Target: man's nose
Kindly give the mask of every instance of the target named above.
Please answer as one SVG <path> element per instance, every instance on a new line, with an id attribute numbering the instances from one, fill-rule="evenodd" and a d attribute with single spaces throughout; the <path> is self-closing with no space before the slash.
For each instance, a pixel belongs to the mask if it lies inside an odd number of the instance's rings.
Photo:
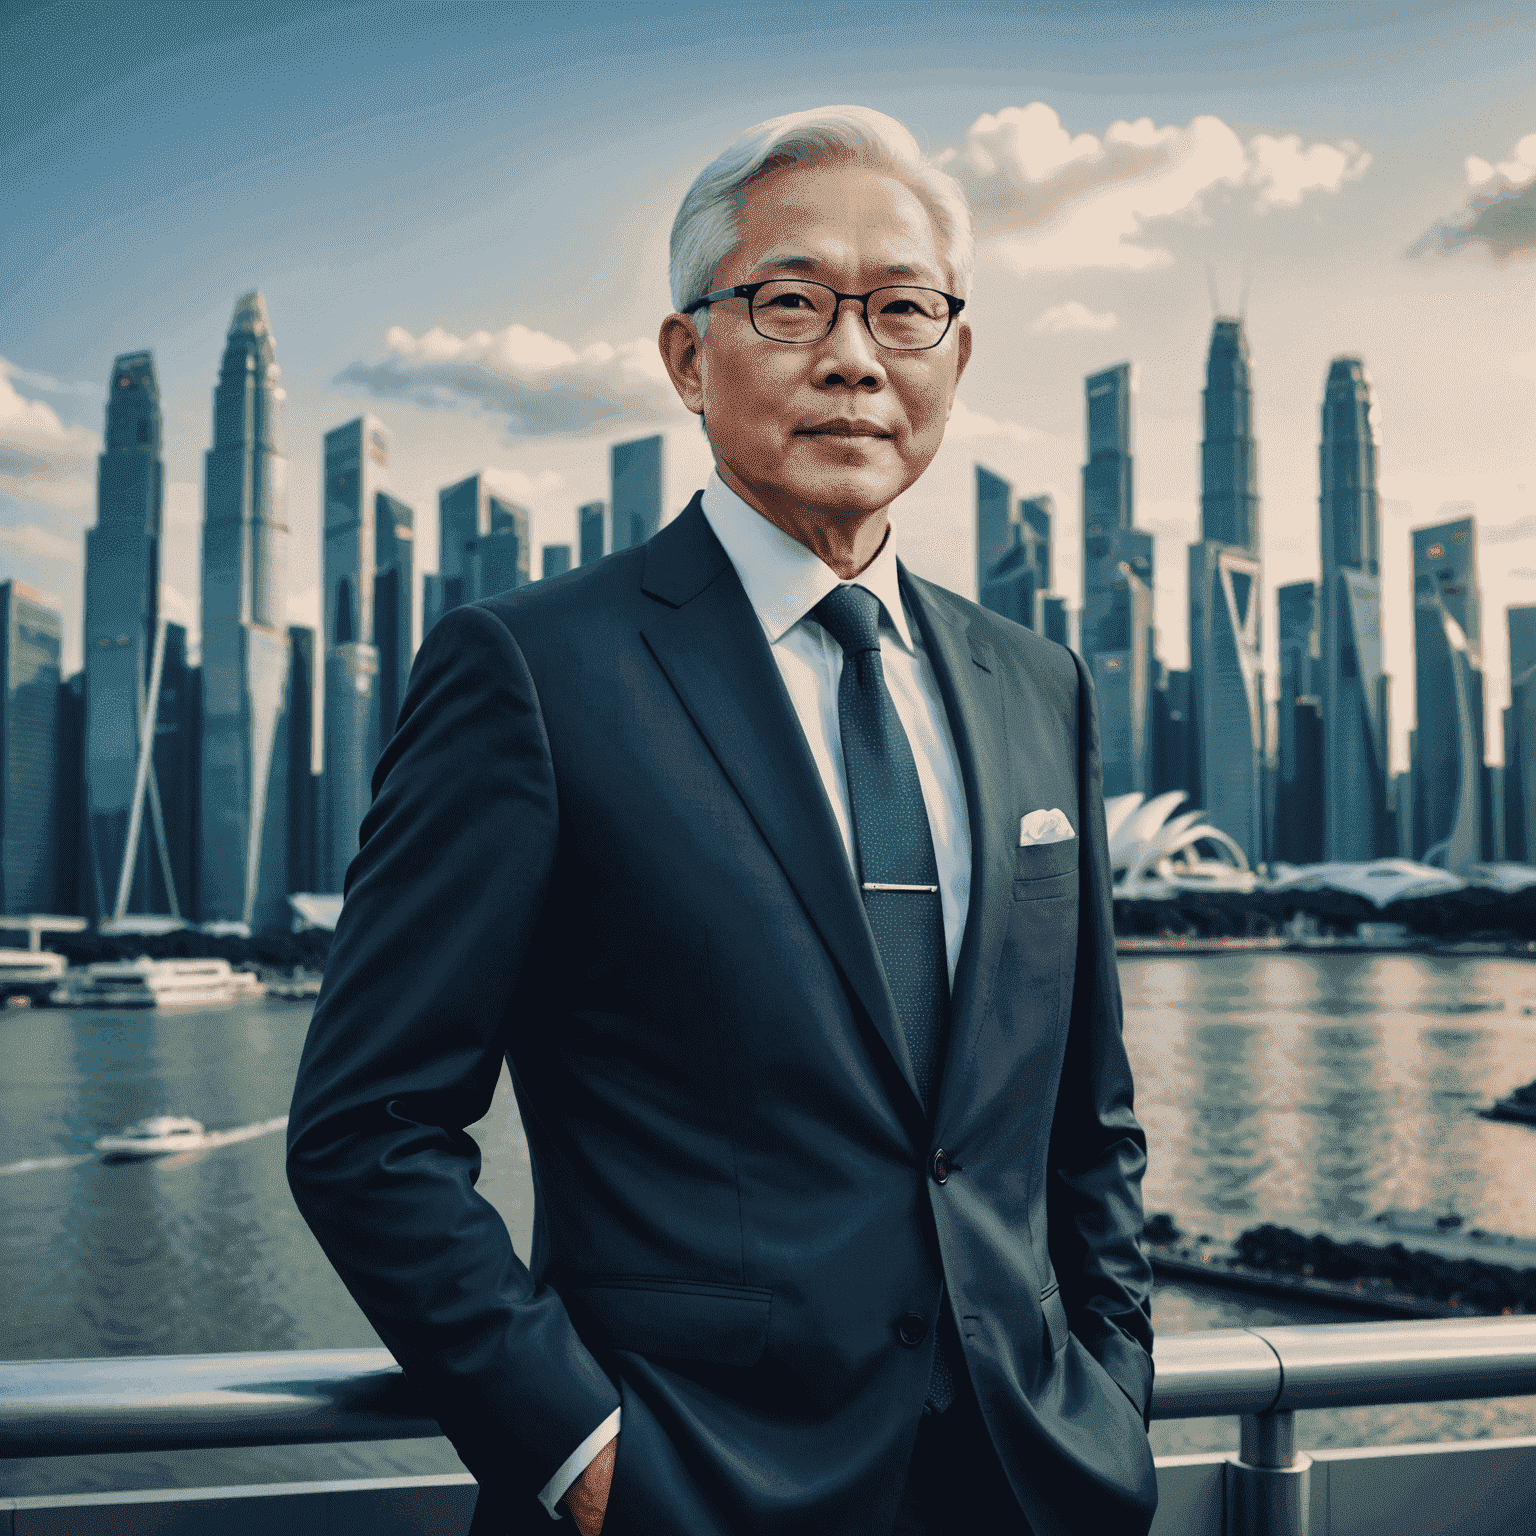
<path id="1" fill-rule="evenodd" d="M 840 299 L 832 329 L 824 342 L 817 370 L 819 381 L 825 383 L 841 382 L 846 385 L 856 385 L 867 381 L 878 386 L 885 382 L 886 374 L 878 349 L 865 323 L 863 305 L 859 299 Z"/>

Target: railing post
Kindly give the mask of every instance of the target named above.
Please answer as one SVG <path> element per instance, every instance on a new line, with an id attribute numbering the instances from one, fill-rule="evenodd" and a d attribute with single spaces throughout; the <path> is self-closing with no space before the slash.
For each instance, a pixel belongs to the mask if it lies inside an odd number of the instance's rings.
<path id="1" fill-rule="evenodd" d="M 1242 1416 L 1240 1450 L 1237 1458 L 1229 1458 L 1226 1467 L 1226 1536 L 1309 1536 L 1311 1458 L 1294 1448 L 1294 1415 L 1290 1410 Z"/>

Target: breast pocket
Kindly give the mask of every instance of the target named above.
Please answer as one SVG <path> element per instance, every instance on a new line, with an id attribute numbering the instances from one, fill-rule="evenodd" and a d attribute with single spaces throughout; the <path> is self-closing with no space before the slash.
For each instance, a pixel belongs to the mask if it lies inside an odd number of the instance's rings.
<path id="1" fill-rule="evenodd" d="M 1053 843 L 1025 845 L 1017 848 L 1012 894 L 1015 901 L 1033 900 L 1070 894 L 1076 891 L 1078 874 L 1079 840 L 1075 837 Z"/>

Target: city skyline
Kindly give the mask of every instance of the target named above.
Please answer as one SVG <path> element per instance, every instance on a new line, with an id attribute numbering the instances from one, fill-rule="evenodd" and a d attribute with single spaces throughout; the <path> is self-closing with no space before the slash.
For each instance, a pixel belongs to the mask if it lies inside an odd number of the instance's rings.
<path id="1" fill-rule="evenodd" d="M 0 100 L 0 161 L 16 213 L 0 233 L 0 556 L 7 572 L 63 600 L 67 668 L 79 666 L 80 536 L 90 522 L 107 374 L 114 355 L 153 347 L 165 420 L 166 608 L 197 646 L 196 566 L 211 335 L 237 291 L 260 287 L 280 329 L 292 443 L 290 621 L 321 631 L 319 438 L 335 424 L 372 410 L 395 432 L 394 493 L 419 512 L 418 569 L 437 566 L 431 503 L 441 485 L 480 466 L 530 515 L 532 545 L 574 541 L 570 507 L 607 496 L 610 442 L 659 430 L 666 438 L 662 517 L 674 516 L 708 473 L 698 422 L 671 404 L 653 338 L 666 309 L 666 230 L 686 182 L 747 122 L 825 101 L 856 100 L 895 113 L 961 176 L 978 210 L 979 259 L 969 307 L 977 343 L 940 456 L 896 510 L 913 569 L 972 596 L 971 480 L 977 459 L 1059 507 L 1057 591 L 1079 592 L 1080 378 L 1129 357 L 1138 364 L 1137 522 L 1155 538 L 1158 653 L 1183 668 L 1188 545 L 1199 538 L 1199 390 L 1212 314 L 1241 311 L 1260 371 L 1254 428 L 1264 450 L 1265 584 L 1318 578 L 1315 402 L 1333 356 L 1364 357 L 1378 408 L 1393 766 L 1406 764 L 1412 611 L 1405 529 L 1477 512 L 1489 607 L 1536 600 L 1536 506 L 1530 474 L 1536 371 L 1527 265 L 1536 146 L 1530 106 L 1531 16 L 1511 3 L 1303 6 L 1276 13 L 1156 4 L 1099 8 L 1091 33 L 1041 4 L 895 10 L 945 71 L 874 58 L 846 17 L 806 12 L 809 46 L 765 81 L 725 15 L 690 13 L 688 66 L 658 30 L 612 9 L 480 17 L 452 7 L 424 31 L 403 12 L 366 1 L 350 10 L 163 6 L 134 23 L 92 0 L 70 0 L 82 22 L 68 36 L 34 30 Z M 223 89 L 259 57 L 263 135 L 252 137 L 247 97 Z M 1490 631 L 1484 657 L 1490 702 L 1506 696 L 1507 638 Z M 650 105 L 674 83 L 692 103 L 683 121 Z M 1279 673 L 1273 625 L 1264 638 L 1270 692 Z"/>

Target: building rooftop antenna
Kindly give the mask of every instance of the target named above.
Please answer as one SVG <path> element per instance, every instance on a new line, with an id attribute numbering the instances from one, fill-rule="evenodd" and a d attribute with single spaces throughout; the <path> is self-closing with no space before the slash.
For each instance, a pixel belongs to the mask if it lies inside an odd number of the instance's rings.
<path id="1" fill-rule="evenodd" d="M 1213 319 L 1219 317 L 1220 313 L 1219 295 L 1213 265 L 1207 261 L 1205 272 L 1212 310 Z"/>

